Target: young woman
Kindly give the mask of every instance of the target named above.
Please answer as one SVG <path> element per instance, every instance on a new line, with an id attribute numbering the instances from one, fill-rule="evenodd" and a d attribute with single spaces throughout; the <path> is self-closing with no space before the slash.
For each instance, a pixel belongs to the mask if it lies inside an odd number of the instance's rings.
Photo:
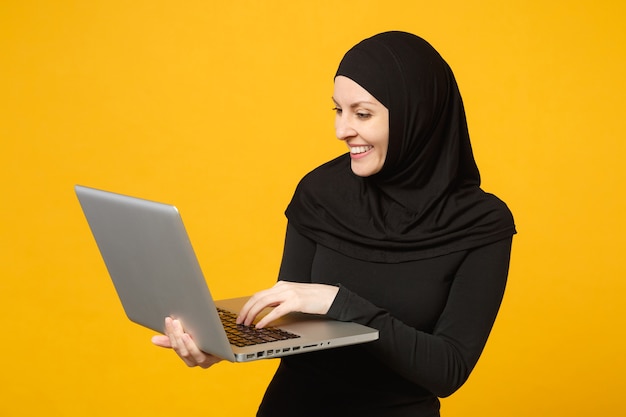
<path id="1" fill-rule="evenodd" d="M 501 302 L 507 278 L 512 238 L 516 231 L 510 211 L 501 200 L 481 190 L 479 172 L 474 161 L 462 101 L 452 71 L 436 51 L 420 37 L 402 32 L 385 32 L 362 41 L 347 52 L 336 73 L 333 97 L 335 104 L 337 137 L 346 143 L 349 152 L 315 169 L 302 179 L 286 212 L 288 222 L 284 253 L 277 285 L 254 295 L 239 314 L 239 323 L 249 324 L 262 309 L 270 305 L 274 309 L 256 325 L 261 327 L 292 310 L 326 315 L 335 319 L 356 322 L 379 329 L 380 338 L 376 342 L 283 358 L 259 408 L 258 416 L 439 416 L 439 397 L 449 396 L 465 382 L 483 350 Z M 178 321 L 166 319 L 167 336 L 154 336 L 154 344 L 173 348 L 188 366 L 208 367 L 220 360 L 199 350 Z"/>

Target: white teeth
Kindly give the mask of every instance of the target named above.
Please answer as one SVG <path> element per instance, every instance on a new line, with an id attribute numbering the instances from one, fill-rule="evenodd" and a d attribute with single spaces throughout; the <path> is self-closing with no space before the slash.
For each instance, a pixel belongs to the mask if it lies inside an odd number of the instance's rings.
<path id="1" fill-rule="evenodd" d="M 372 149 L 372 146 L 358 146 L 356 147 L 350 147 L 350 152 L 354 154 L 358 154 L 366 152 L 371 149 Z"/>

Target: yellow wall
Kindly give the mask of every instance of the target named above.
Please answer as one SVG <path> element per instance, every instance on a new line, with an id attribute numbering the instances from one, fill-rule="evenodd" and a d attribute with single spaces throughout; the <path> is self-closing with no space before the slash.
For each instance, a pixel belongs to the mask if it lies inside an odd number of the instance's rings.
<path id="1" fill-rule="evenodd" d="M 625 185 L 626 7 L 622 1 L 395 1 L 118 1 L 41 1 L 5 0 L 0 3 L 0 287 L 2 314 L 0 350 L 0 415 L 5 416 L 172 416 L 190 412 L 210 416 L 250 416 L 254 411 L 276 363 L 220 364 L 210 371 L 189 370 L 171 354 L 150 346 L 150 332 L 126 321 L 71 188 L 75 182 L 177 204 L 180 209 L 215 297 L 235 296 L 269 286 L 275 280 L 285 225 L 283 211 L 299 178 L 311 168 L 345 150 L 333 136 L 331 106 L 332 76 L 342 54 L 357 41 L 382 30 L 399 29 L 421 34 L 439 50 L 454 68 L 465 99 L 475 151 L 486 189 L 504 198 L 515 213 L 518 229 L 506 299 L 489 344 L 470 381 L 442 405 L 445 416 L 614 416 L 626 413 L 622 398 L 625 363 Z"/>

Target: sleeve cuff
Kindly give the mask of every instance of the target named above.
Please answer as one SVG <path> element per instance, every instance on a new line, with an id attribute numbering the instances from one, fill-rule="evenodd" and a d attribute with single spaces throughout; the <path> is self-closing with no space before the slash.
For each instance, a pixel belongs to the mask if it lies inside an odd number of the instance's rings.
<path id="1" fill-rule="evenodd" d="M 342 318 L 342 312 L 349 298 L 350 292 L 346 288 L 339 284 L 338 283 L 339 290 L 333 302 L 326 315 L 330 318 L 337 320 L 346 320 Z"/>

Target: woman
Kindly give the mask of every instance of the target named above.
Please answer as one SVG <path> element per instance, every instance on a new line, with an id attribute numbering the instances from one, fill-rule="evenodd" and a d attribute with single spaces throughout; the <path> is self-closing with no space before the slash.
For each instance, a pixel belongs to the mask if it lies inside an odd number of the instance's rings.
<path id="1" fill-rule="evenodd" d="M 515 229 L 512 217 L 504 202 L 481 190 L 479 173 L 473 157 L 462 101 L 453 75 L 447 64 L 425 40 L 404 32 L 386 32 L 362 41 L 345 54 L 336 74 L 334 91 L 336 136 L 347 144 L 349 152 L 315 169 L 302 179 L 286 212 L 288 222 L 284 253 L 277 285 L 254 295 L 239 314 L 239 323 L 249 324 L 264 307 L 273 306 L 273 310 L 256 325 L 261 327 L 292 310 L 325 315 L 339 320 L 354 321 L 378 329 L 380 337 L 376 342 L 284 358 L 266 392 L 257 416 L 439 416 L 439 397 L 449 396 L 465 382 L 480 356 L 500 306 L 508 272 L 511 244 Z M 200 351 L 178 322 L 166 319 L 167 336 L 155 336 L 154 344 L 173 348 L 189 366 L 209 367 L 219 360 Z"/>

